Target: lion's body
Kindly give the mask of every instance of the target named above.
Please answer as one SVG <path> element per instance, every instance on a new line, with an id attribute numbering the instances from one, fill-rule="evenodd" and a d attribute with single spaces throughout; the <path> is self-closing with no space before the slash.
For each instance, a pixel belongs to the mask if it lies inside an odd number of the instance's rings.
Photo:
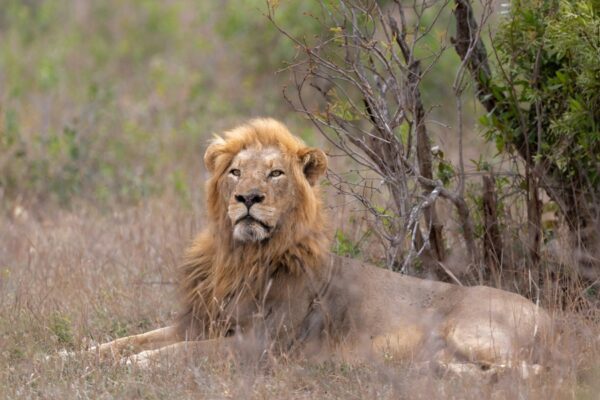
<path id="1" fill-rule="evenodd" d="M 506 364 L 526 350 L 531 350 L 535 340 L 547 332 L 549 321 L 545 312 L 521 296 L 487 287 L 464 287 L 408 277 L 353 260 L 328 254 L 329 242 L 316 181 L 326 168 L 326 158 L 320 150 L 307 148 L 282 125 L 272 120 L 255 120 L 230 132 L 210 146 L 205 155 L 205 163 L 212 176 L 207 183 L 207 202 L 208 224 L 187 252 L 180 275 L 183 310 L 176 326 L 122 339 L 99 346 L 101 354 L 121 354 L 122 348 L 133 346 L 137 351 L 167 346 L 161 349 L 146 351 L 133 357 L 133 361 L 144 362 L 168 351 L 212 348 L 218 338 L 255 340 L 270 351 L 300 354 L 304 356 L 326 356 L 334 353 L 352 359 L 380 355 L 445 362 L 472 362 L 482 364 Z"/>

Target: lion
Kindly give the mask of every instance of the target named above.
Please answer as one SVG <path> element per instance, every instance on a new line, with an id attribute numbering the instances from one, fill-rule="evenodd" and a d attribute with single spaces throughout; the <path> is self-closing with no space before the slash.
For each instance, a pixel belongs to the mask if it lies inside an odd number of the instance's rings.
<path id="1" fill-rule="evenodd" d="M 206 150 L 203 161 L 210 176 L 206 184 L 207 225 L 187 251 L 180 269 L 181 312 L 175 325 L 103 344 L 93 349 L 102 359 L 111 358 L 145 366 L 167 354 L 175 358 L 226 351 L 248 345 L 250 338 L 262 351 L 300 355 L 311 358 L 340 356 L 347 360 L 363 360 L 375 357 L 433 361 L 441 365 L 468 364 L 483 368 L 512 365 L 520 357 L 530 354 L 549 330 L 550 318 L 544 310 L 520 295 L 484 286 L 467 287 L 415 278 L 329 253 L 330 241 L 318 183 L 327 168 L 327 157 L 323 151 L 307 146 L 281 123 L 271 119 L 254 119 L 215 138 Z"/>

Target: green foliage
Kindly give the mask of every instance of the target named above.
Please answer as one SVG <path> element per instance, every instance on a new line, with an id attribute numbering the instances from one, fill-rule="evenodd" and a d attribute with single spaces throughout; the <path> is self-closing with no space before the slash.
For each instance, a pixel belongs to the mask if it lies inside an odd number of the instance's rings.
<path id="1" fill-rule="evenodd" d="M 441 180 L 444 185 L 447 186 L 450 184 L 450 180 L 455 176 L 455 172 L 453 166 L 448 162 L 444 160 L 440 160 L 438 164 L 437 173 L 437 178 Z"/>
<path id="2" fill-rule="evenodd" d="M 444 158 L 444 152 L 437 147 L 432 148 L 433 158 L 436 165 L 437 163 L 436 178 L 438 179 L 447 187 L 450 183 L 451 179 L 455 177 L 455 172 L 454 168 L 451 163 Z"/>
<path id="3" fill-rule="evenodd" d="M 128 335 L 129 333 L 129 327 L 128 323 L 118 320 L 112 320 L 112 325 L 109 332 L 110 336 L 110 337 L 117 338 L 124 337 Z"/>
<path id="4" fill-rule="evenodd" d="M 361 118 L 361 116 L 357 114 L 353 106 L 351 105 L 349 100 L 340 97 L 335 89 L 332 89 L 330 92 L 329 109 L 328 111 L 337 117 L 347 121 L 359 121 Z"/>
<path id="5" fill-rule="evenodd" d="M 59 313 L 53 313 L 50 317 L 49 324 L 49 328 L 56 337 L 60 344 L 69 346 L 73 346 L 74 342 L 72 330 L 71 323 L 70 319 L 66 316 Z"/>
<path id="6" fill-rule="evenodd" d="M 335 241 L 332 250 L 335 254 L 342 256 L 353 258 L 357 257 L 360 253 L 360 249 L 358 244 L 351 241 L 341 230 L 336 230 Z"/>
<path id="7" fill-rule="evenodd" d="M 502 77 L 493 82 L 492 88 L 502 113 L 491 115 L 484 121 L 489 128 L 488 139 L 495 141 L 499 150 L 523 149 L 528 148 L 533 161 L 549 166 L 551 174 L 560 175 L 562 183 L 572 181 L 578 189 L 589 187 L 596 188 L 600 186 L 600 172 L 598 168 L 600 145 L 600 21 L 598 1 L 581 0 L 524 1 L 519 0 L 512 3 L 511 18 L 503 23 L 494 40 L 500 57 L 497 76 Z"/>

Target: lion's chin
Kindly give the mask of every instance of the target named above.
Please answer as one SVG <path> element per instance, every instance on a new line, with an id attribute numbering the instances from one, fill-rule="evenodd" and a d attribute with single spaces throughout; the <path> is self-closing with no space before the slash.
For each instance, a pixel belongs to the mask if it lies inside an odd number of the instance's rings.
<path id="1" fill-rule="evenodd" d="M 244 220 L 237 223 L 234 227 L 233 236 L 236 241 L 245 243 L 250 242 L 259 242 L 264 240 L 268 238 L 270 234 L 269 230 L 257 221 L 251 220 Z"/>

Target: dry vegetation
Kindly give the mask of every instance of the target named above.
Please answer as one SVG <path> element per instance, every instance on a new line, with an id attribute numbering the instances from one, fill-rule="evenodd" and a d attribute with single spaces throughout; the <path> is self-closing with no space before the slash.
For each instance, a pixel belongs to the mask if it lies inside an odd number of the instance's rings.
<path id="1" fill-rule="evenodd" d="M 597 361 L 600 356 L 597 327 L 579 315 L 556 312 L 556 319 L 563 331 L 552 351 L 553 361 L 541 376 L 523 381 L 515 371 L 500 376 L 494 383 L 467 377 L 440 376 L 418 366 L 375 363 L 368 365 L 350 365 L 340 362 L 302 362 L 279 359 L 259 362 L 250 358 L 241 361 L 194 359 L 192 363 L 170 362 L 151 371 L 140 371 L 135 368 L 99 364 L 92 360 L 79 358 L 66 362 L 56 358 L 44 359 L 62 349 L 79 349 L 89 344 L 89 340 L 101 341 L 162 326 L 171 321 L 177 308 L 171 277 L 183 248 L 202 223 L 173 198 L 165 197 L 120 210 L 100 212 L 89 206 L 79 205 L 76 212 L 50 208 L 33 210 L 23 209 L 1 216 L 0 259 L 3 263 L 0 291 L 0 398 L 199 398 L 481 398 L 595 398 L 598 392 L 599 368 Z"/>
<path id="2" fill-rule="evenodd" d="M 543 374 L 525 381 L 512 371 L 485 382 L 469 377 L 442 376 L 416 365 L 385 363 L 352 366 L 339 361 L 309 362 L 283 360 L 206 360 L 170 363 L 146 372 L 129 367 L 101 365 L 93 360 L 78 358 L 66 362 L 54 357 L 60 349 L 77 350 L 99 342 L 167 325 L 178 311 L 173 274 L 187 243 L 201 229 L 203 216 L 201 154 L 208 135 L 254 115 L 278 116 L 309 142 L 319 143 L 311 127 L 281 104 L 280 81 L 273 83 L 273 71 L 295 51 L 282 45 L 277 33 L 256 10 L 264 6 L 263 1 L 229 2 L 216 11 L 206 3 L 183 0 L 165 3 L 144 1 L 133 7 L 114 0 L 91 2 L 0 0 L 0 271 L 0 398 L 473 398 L 596 399 L 600 390 L 600 317 L 597 305 L 583 300 L 585 288 L 575 284 L 567 294 L 558 286 L 548 286 L 542 300 L 555 316 L 558 334 Z M 378 238 L 369 233 L 369 220 L 358 204 L 331 191 L 328 195 L 333 228 L 337 230 L 335 251 L 383 264 L 383 248 Z M 297 16 L 303 13 L 302 6 L 282 6 L 284 22 L 301 32 L 314 26 L 300 26 Z M 431 135 L 455 160 L 455 145 L 445 130 L 432 123 Z M 522 221 L 508 210 L 506 221 L 517 238 Z M 448 224 L 448 248 L 459 242 L 458 226 Z M 428 82 L 426 97 L 444 96 L 436 82 Z M 476 146 L 464 148 L 467 158 L 488 150 Z M 340 171 L 347 167 L 342 158 L 333 157 L 333 169 Z M 476 131 L 465 132 L 468 143 L 478 143 Z M 515 291 L 522 290 L 507 278 L 501 285 Z M 453 214 L 441 208 L 440 219 L 450 220 Z M 267 57 L 260 57 L 265 42 L 272 50 Z M 452 264 L 460 265 L 462 255 L 456 252 Z M 568 263 L 568 250 L 559 252 Z M 568 277 L 563 268 L 558 275 Z"/>

